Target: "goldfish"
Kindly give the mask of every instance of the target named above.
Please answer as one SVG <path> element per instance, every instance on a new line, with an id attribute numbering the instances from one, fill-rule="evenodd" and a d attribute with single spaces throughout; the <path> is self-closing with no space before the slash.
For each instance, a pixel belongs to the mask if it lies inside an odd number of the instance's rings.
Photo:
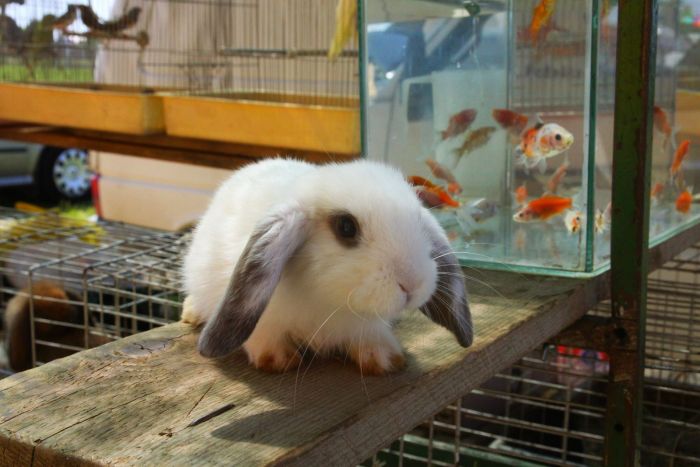
<path id="1" fill-rule="evenodd" d="M 566 213 L 564 220 L 564 223 L 568 232 L 571 234 L 580 233 L 583 222 L 584 216 L 580 211 L 571 210 Z"/>
<path id="2" fill-rule="evenodd" d="M 358 2 L 355 0 L 339 0 L 336 7 L 335 18 L 335 30 L 333 39 L 328 52 L 328 58 L 333 59 L 337 57 L 341 54 L 343 48 L 351 38 L 357 39 L 357 8 Z"/>
<path id="3" fill-rule="evenodd" d="M 565 161 L 560 166 L 550 178 L 547 183 L 547 188 L 549 193 L 556 194 L 559 185 L 564 177 L 569 166 L 569 163 Z"/>
<path id="4" fill-rule="evenodd" d="M 453 173 L 447 168 L 436 161 L 432 159 L 427 159 L 426 163 L 434 176 L 444 181 L 448 182 L 448 191 L 453 194 L 458 194 L 462 192 L 462 187 L 457 181 Z"/>
<path id="5" fill-rule="evenodd" d="M 692 200 L 693 202 L 693 196 L 690 190 L 687 189 L 680 193 L 675 202 L 676 211 L 686 214 L 690 211 Z"/>
<path id="6" fill-rule="evenodd" d="M 417 189 L 416 192 L 419 198 L 429 207 L 438 207 L 446 205 L 452 207 L 459 207 L 460 203 L 451 197 L 445 190 L 438 186 L 429 187 L 423 186 Z"/>
<path id="7" fill-rule="evenodd" d="M 606 207 L 604 211 L 596 210 L 594 221 L 594 230 L 596 234 L 600 234 L 604 233 L 607 229 L 611 222 L 611 213 L 612 205 L 610 201 Z"/>
<path id="8" fill-rule="evenodd" d="M 672 135 L 672 128 L 669 123 L 669 119 L 667 113 L 660 107 L 655 105 L 653 108 L 653 117 L 654 125 L 658 131 L 665 135 L 664 147 L 668 147 L 669 142 Z"/>
<path id="9" fill-rule="evenodd" d="M 573 199 L 551 195 L 542 195 L 544 196 L 531 201 L 513 216 L 513 220 L 520 223 L 544 221 L 561 214 L 572 207 L 573 203 Z"/>
<path id="10" fill-rule="evenodd" d="M 492 114 L 495 121 L 503 128 L 516 135 L 520 135 L 527 125 L 528 117 L 517 113 L 507 109 L 493 109 Z"/>
<path id="11" fill-rule="evenodd" d="M 670 168 L 670 173 L 672 177 L 675 177 L 678 173 L 681 167 L 683 161 L 688 152 L 690 141 L 688 140 L 683 140 L 678 146 L 675 152 L 672 164 Z"/>
<path id="12" fill-rule="evenodd" d="M 497 129 L 494 127 L 482 127 L 471 132 L 469 136 L 465 140 L 461 147 L 460 147 L 454 151 L 461 155 L 471 152 L 485 145 L 489 140 L 492 134 Z"/>
<path id="13" fill-rule="evenodd" d="M 665 189 L 665 185 L 663 183 L 657 182 L 652 188 L 650 192 L 650 196 L 652 200 L 656 203 L 658 203 Z"/>
<path id="14" fill-rule="evenodd" d="M 530 40 L 532 44 L 536 44 L 543 30 L 549 23 L 555 8 L 556 0 L 540 0 L 533 10 L 533 15 L 527 31 Z"/>
<path id="15" fill-rule="evenodd" d="M 434 208 L 443 206 L 444 204 L 438 195 L 421 187 L 422 188 L 416 188 L 416 193 L 418 197 L 423 203 L 426 207 L 430 208 Z"/>
<path id="16" fill-rule="evenodd" d="M 449 120 L 447 129 L 441 132 L 442 140 L 453 137 L 462 133 L 467 130 L 474 121 L 478 112 L 474 109 L 466 109 L 451 116 Z"/>
<path id="17" fill-rule="evenodd" d="M 528 169 L 538 166 L 542 174 L 546 169 L 546 159 L 553 157 L 562 153 L 570 148 L 574 141 L 573 135 L 568 131 L 559 125 L 554 123 L 545 124 L 538 118 L 537 124 L 528 130 L 522 135 L 520 144 L 515 149 L 518 164 L 524 165 Z"/>
<path id="18" fill-rule="evenodd" d="M 408 178 L 407 176 L 407 181 L 412 185 L 418 187 L 424 187 L 428 188 L 437 187 L 435 184 L 421 176 L 409 176 Z"/>
<path id="19" fill-rule="evenodd" d="M 527 189 L 525 183 L 524 183 L 517 188 L 516 187 L 515 194 L 515 199 L 517 204 L 519 205 L 523 205 L 526 203 L 528 195 Z"/>

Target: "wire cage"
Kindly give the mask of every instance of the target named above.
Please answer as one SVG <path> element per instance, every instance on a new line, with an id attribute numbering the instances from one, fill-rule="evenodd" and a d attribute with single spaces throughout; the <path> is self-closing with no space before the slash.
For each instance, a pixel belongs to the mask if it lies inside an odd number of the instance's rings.
<path id="1" fill-rule="evenodd" d="M 0 212 L 0 269 L 3 278 L 0 299 L 5 310 L 5 342 L 9 360 L 29 367 L 180 319 L 182 297 L 177 270 L 190 235 L 186 233 L 165 233 L 112 223 L 94 223 L 69 219 L 53 214 L 27 214 L 4 208 Z M 362 465 L 556 465 L 577 466 L 602 465 L 608 369 L 608 356 L 600 351 L 547 345 L 534 351 L 386 447 Z M 644 395 L 642 465 L 696 465 L 700 460 L 700 364 L 696 332 L 700 307 L 700 243 L 674 258 L 649 277 Z M 603 303 L 589 313 L 605 317 L 610 303 Z"/>
<path id="2" fill-rule="evenodd" d="M 376 454 L 362 465 L 539 465 L 588 466 L 603 465 L 603 452 L 608 370 L 608 357 L 604 352 L 559 346 L 545 345 L 498 374 L 479 388 L 453 403 Z M 650 276 L 648 287 L 647 325 L 641 454 L 642 466 L 687 466 L 700 464 L 700 366 L 697 331 L 700 308 L 700 243 L 680 254 Z M 607 317 L 611 305 L 606 301 L 588 314 Z"/>
<path id="3" fill-rule="evenodd" d="M 0 14 L 0 80 L 27 82 L 103 83 L 112 85 L 174 88 L 189 91 L 273 92 L 317 96 L 358 97 L 357 50 L 351 45 L 332 61 L 327 55 L 335 29 L 335 1 L 292 0 L 285 2 L 269 0 L 119 0 L 90 3 L 53 0 L 10 0 Z"/>
<path id="4" fill-rule="evenodd" d="M 95 223 L 70 219 L 53 214 L 26 214 L 3 208 L 0 212 L 0 271 L 2 275 L 1 299 L 4 310 L 4 326 L 7 367 L 14 371 L 20 371 L 72 353 L 177 320 L 180 313 L 182 298 L 179 286 L 179 260 L 188 236 L 184 234 L 159 232 L 113 223 Z"/>
<path id="5" fill-rule="evenodd" d="M 359 53 L 351 32 L 336 40 L 336 0 L 114 0 L 90 3 L 78 0 L 6 0 L 0 15 L 0 98 L 6 105 L 0 106 L 0 118 L 62 127 L 134 134 L 159 134 L 279 148 L 303 149 L 323 153 L 353 155 L 360 153 L 359 118 Z M 343 45 L 330 55 L 332 43 Z"/>

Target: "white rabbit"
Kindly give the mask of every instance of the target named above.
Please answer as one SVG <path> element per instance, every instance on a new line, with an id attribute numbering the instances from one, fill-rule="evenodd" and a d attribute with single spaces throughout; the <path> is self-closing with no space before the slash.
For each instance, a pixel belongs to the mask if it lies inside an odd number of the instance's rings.
<path id="1" fill-rule="evenodd" d="M 419 308 L 428 317 L 452 331 L 462 346 L 472 345 L 472 326 L 462 272 L 441 227 L 420 201 L 397 169 L 366 160 L 318 166 L 290 159 L 269 159 L 240 169 L 221 186 L 197 227 L 184 263 L 183 271 L 187 295 L 182 321 L 205 325 L 197 345 L 201 354 L 208 357 L 224 356 L 243 345 L 252 365 L 267 371 L 281 371 L 296 367 L 307 348 L 318 353 L 346 352 L 364 374 L 378 375 L 403 368 L 405 356 L 389 324 L 405 309 Z"/>

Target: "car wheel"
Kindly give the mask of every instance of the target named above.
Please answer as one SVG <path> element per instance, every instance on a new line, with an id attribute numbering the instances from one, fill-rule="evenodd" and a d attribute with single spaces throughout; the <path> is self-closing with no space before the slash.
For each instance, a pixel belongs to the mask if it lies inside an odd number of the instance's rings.
<path id="1" fill-rule="evenodd" d="M 43 198 L 50 201 L 57 201 L 62 199 L 73 200 L 86 199 L 90 193 L 90 184 L 92 173 L 89 168 L 87 151 L 81 149 L 71 148 L 65 149 L 48 147 L 41 153 L 37 169 L 37 180 L 39 184 L 39 190 Z"/>

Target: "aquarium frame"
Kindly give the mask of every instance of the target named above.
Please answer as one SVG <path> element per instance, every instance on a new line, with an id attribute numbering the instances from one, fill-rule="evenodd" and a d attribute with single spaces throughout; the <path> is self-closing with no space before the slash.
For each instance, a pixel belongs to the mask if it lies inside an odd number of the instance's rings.
<path id="1" fill-rule="evenodd" d="M 642 397 L 645 337 L 647 276 L 649 268 L 649 254 L 650 178 L 652 159 L 652 108 L 654 104 L 658 0 L 619 0 L 618 5 L 613 151 L 611 250 L 611 316 L 608 321 L 610 357 L 610 366 L 605 428 L 604 464 L 610 466 L 631 466 L 639 464 L 639 448 L 641 440 Z"/>

